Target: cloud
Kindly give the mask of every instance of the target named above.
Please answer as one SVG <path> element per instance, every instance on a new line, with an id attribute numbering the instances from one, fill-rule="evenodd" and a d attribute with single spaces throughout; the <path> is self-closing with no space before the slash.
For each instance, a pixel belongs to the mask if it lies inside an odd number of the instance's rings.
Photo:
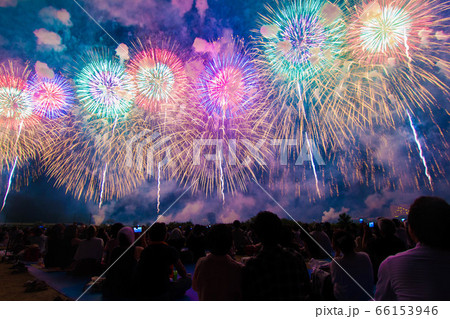
<path id="1" fill-rule="evenodd" d="M 163 28 L 174 27 L 180 26 L 183 22 L 182 15 L 180 14 L 189 4 L 190 0 L 184 1 L 180 0 L 171 2 L 160 0 L 130 0 L 126 1 L 120 0 L 95 0 L 88 3 L 95 8 L 104 12 L 111 18 L 115 19 L 122 24 L 128 26 L 138 25 L 148 30 L 152 30 L 159 31 Z M 94 16 L 98 16 L 100 14 L 94 14 Z"/>
<path id="2" fill-rule="evenodd" d="M 180 15 L 182 16 L 189 11 L 190 11 L 193 5 L 194 0 L 171 0 L 171 2 L 172 6 L 178 9 Z"/>
<path id="3" fill-rule="evenodd" d="M 129 53 L 129 49 L 127 45 L 123 43 L 121 43 L 116 49 L 115 51 L 117 56 L 119 56 L 121 63 L 123 63 L 125 61 L 130 59 Z"/>
<path id="4" fill-rule="evenodd" d="M 13 7 L 17 6 L 18 0 L 0 0 L 0 7 Z"/>
<path id="5" fill-rule="evenodd" d="M 51 79 L 55 76 L 54 71 L 50 68 L 49 68 L 47 64 L 39 61 L 37 61 L 35 65 L 35 70 L 36 74 L 40 77 L 45 77 Z"/>
<path id="6" fill-rule="evenodd" d="M 349 211 L 349 209 L 344 207 L 342 207 L 340 211 L 336 211 L 334 208 L 330 208 L 328 211 L 324 211 L 323 214 L 321 221 L 324 222 L 336 222 L 338 219 L 340 214 L 346 213 L 346 215 Z"/>
<path id="7" fill-rule="evenodd" d="M 376 193 L 371 194 L 366 198 L 364 202 L 366 206 L 364 217 L 379 216 L 391 218 L 396 211 L 392 208 L 399 207 L 409 207 L 415 199 L 424 194 L 423 191 L 413 190 L 408 191 L 406 190 L 398 190 L 392 191 L 387 189 Z"/>
<path id="8" fill-rule="evenodd" d="M 57 33 L 41 28 L 42 29 L 38 29 L 33 32 L 37 38 L 37 44 L 42 46 L 45 48 L 53 49 L 55 51 L 59 52 L 64 50 L 65 46 L 61 44 L 62 39 L 61 38 Z"/>
<path id="9" fill-rule="evenodd" d="M 217 56 L 219 54 L 225 54 L 232 51 L 234 48 L 233 31 L 225 27 L 222 31 L 222 36 L 218 41 L 209 42 L 201 38 L 195 38 L 194 42 L 192 46 L 195 52 L 200 53 L 208 53 L 213 56 Z"/>
<path id="10" fill-rule="evenodd" d="M 56 23 L 61 23 L 66 26 L 70 27 L 73 25 L 70 19 L 71 17 L 70 13 L 65 9 L 62 9 L 58 10 L 51 6 L 43 8 L 39 12 L 39 16 L 43 22 L 47 24 L 52 25 Z"/>
<path id="11" fill-rule="evenodd" d="M 1 35 L 0 36 L 0 46 L 5 46 L 9 44 L 9 43 L 8 39 L 7 39 Z"/>
<path id="12" fill-rule="evenodd" d="M 196 0 L 196 8 L 200 16 L 202 21 L 204 20 L 206 14 L 206 10 L 209 9 L 208 3 L 207 0 Z"/>
<path id="13" fill-rule="evenodd" d="M 439 71 L 442 75 L 446 76 L 447 79 L 450 79 L 450 67 L 449 63 L 442 60 L 439 60 L 436 64 L 436 65 L 439 69 Z"/>
<path id="14" fill-rule="evenodd" d="M 440 41 L 444 41 L 445 43 L 449 37 L 450 36 L 446 34 L 442 31 L 437 31 L 435 34 L 436 39 Z"/>

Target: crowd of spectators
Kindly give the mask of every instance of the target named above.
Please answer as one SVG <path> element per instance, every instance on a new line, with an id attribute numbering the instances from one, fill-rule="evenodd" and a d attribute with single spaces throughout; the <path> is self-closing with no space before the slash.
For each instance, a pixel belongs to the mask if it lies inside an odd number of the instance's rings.
<path id="1" fill-rule="evenodd" d="M 0 246 L 6 247 L 10 253 L 21 260 L 39 262 L 48 268 L 57 267 L 74 275 L 100 275 L 106 271 L 102 285 L 104 300 L 179 300 L 191 286 L 198 294 L 200 300 L 444 300 L 450 300 L 450 237 L 448 233 L 450 222 L 450 205 L 437 197 L 420 197 L 411 206 L 407 220 L 380 218 L 371 227 L 365 222 L 359 224 L 351 222 L 344 225 L 288 223 L 269 211 L 260 212 L 247 223 L 234 222 L 230 225 L 218 224 L 210 226 L 155 223 L 148 230 L 145 226 L 133 229 L 118 223 L 109 226 L 63 225 L 59 224 L 46 228 L 42 226 L 30 228 L 13 227 L 0 229 Z M 185 264 L 196 264 L 193 275 L 186 272 Z"/>

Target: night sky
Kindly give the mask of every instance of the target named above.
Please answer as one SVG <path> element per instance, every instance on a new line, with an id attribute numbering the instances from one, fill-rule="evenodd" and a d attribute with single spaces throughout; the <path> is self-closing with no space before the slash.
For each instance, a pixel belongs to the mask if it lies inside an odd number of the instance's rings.
<path id="1" fill-rule="evenodd" d="M 168 39 L 179 44 L 183 51 L 190 52 L 195 39 L 199 38 L 212 42 L 223 36 L 238 37 L 249 43 L 256 34 L 258 13 L 264 12 L 264 4 L 273 4 L 273 1 L 211 0 L 80 0 L 79 2 L 117 42 L 131 46 L 138 39 Z M 13 59 L 22 63 L 28 61 L 32 67 L 39 61 L 46 64 L 54 71 L 64 74 L 80 54 L 93 48 L 108 47 L 114 52 L 118 45 L 102 30 L 71 0 L 0 0 L 0 62 Z M 387 188 L 378 189 L 357 183 L 342 186 L 339 196 L 327 196 L 311 199 L 303 195 L 295 196 L 295 183 L 300 172 L 288 168 L 288 173 L 279 174 L 271 184 L 263 183 L 275 199 L 295 218 L 302 221 L 334 221 L 340 212 L 345 212 L 356 218 L 362 217 L 391 216 L 397 205 L 407 207 L 420 195 L 435 195 L 450 200 L 448 173 L 450 169 L 448 148 L 443 143 L 435 124 L 440 126 L 446 141 L 449 137 L 449 99 L 440 90 L 430 87 L 437 101 L 433 111 L 437 124 L 418 111 L 417 130 L 422 142 L 426 144 L 425 157 L 438 150 L 441 154 L 433 157 L 439 164 L 443 173 L 433 174 L 434 192 L 428 188 L 424 179 L 419 182 L 419 187 L 407 187 L 403 190 Z M 0 215 L 1 223 L 6 218 L 8 222 L 89 222 L 91 215 L 93 223 L 119 221 L 131 224 L 152 222 L 156 215 L 156 188 L 154 180 L 146 183 L 127 196 L 116 201 L 107 201 L 100 211 L 97 204 L 75 199 L 62 188 L 56 189 L 43 172 L 29 184 L 11 192 L 5 209 Z M 247 192 L 226 193 L 225 205 L 217 195 L 206 197 L 203 193 L 186 194 L 164 216 L 165 221 L 191 221 L 205 224 L 217 222 L 231 222 L 235 219 L 246 220 L 262 210 L 270 210 L 282 217 L 287 217 L 275 203 L 253 182 L 249 180 Z M 389 173 L 393 179 L 412 177 L 420 163 L 408 122 L 397 124 L 396 129 L 376 129 L 376 133 L 360 134 L 357 139 L 359 144 L 372 143 L 383 135 L 388 143 L 378 145 L 377 160 L 381 163 L 394 162 L 395 170 Z M 185 189 L 173 181 L 163 181 L 161 187 L 161 211 L 165 211 Z M 0 195 L 4 195 L 9 171 L 3 169 Z M 310 165 L 306 168 L 307 184 L 314 184 Z M 407 149 L 412 149 L 414 165 L 404 166 L 409 160 Z M 447 74 L 435 68 L 442 81 L 448 83 Z M 320 170 L 331 170 L 336 169 L 325 159 L 325 166 Z M 56 41 L 50 39 L 48 32 L 54 32 L 61 38 Z M 334 157 L 347 156 L 344 151 Z"/>

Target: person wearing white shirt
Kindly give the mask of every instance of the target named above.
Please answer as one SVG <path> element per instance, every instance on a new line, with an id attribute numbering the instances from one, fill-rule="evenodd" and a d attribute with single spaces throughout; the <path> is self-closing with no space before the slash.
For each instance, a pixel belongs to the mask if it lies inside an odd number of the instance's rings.
<path id="1" fill-rule="evenodd" d="M 408 218 L 408 230 L 411 237 L 417 244 L 414 248 L 387 258 L 380 266 L 375 296 L 376 300 L 422 301 L 435 300 L 450 300 L 450 237 L 448 233 L 450 222 L 450 205 L 442 199 L 435 197 L 419 197 L 411 206 Z"/>

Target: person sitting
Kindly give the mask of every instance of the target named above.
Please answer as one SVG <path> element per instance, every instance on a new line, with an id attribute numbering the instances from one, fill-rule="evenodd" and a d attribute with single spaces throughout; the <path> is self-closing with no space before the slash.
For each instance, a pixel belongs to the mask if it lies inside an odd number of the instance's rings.
<path id="1" fill-rule="evenodd" d="M 177 250 L 166 243 L 167 230 L 165 223 L 155 223 L 149 230 L 150 244 L 142 251 L 137 268 L 136 279 L 138 298 L 142 300 L 176 300 L 182 298 L 185 293 L 191 286 L 192 282 L 187 273 L 184 266 L 181 261 Z M 173 265 L 177 271 L 180 277 L 178 280 L 171 282 L 170 277 Z"/>
<path id="2" fill-rule="evenodd" d="M 333 285 L 333 291 L 335 299 L 342 301 L 359 301 L 372 299 L 373 290 L 374 286 L 373 281 L 373 271 L 371 262 L 369 256 L 363 252 L 355 252 L 355 243 L 354 239 L 349 233 L 342 231 L 338 231 L 334 233 L 332 243 L 337 257 L 334 258 L 330 265 L 331 278 Z"/>
<path id="3" fill-rule="evenodd" d="M 118 233 L 124 226 L 122 223 L 116 223 L 111 226 L 111 237 L 106 243 L 104 251 L 105 255 L 105 263 L 110 265 L 111 261 L 111 256 L 112 252 L 115 248 L 119 246 Z"/>
<path id="4" fill-rule="evenodd" d="M 251 242 L 244 230 L 241 228 L 241 224 L 239 220 L 235 220 L 233 223 L 232 236 L 234 247 L 237 255 L 243 255 L 245 251 L 246 246 L 251 244 Z"/>
<path id="5" fill-rule="evenodd" d="M 169 236 L 168 239 L 168 244 L 177 249 L 178 252 L 180 253 L 185 244 L 185 239 L 180 229 L 176 227 L 171 231 Z"/>
<path id="6" fill-rule="evenodd" d="M 413 249 L 389 257 L 381 263 L 375 296 L 376 300 L 422 301 L 435 300 L 450 300 L 450 237 L 448 233 L 448 226 L 450 222 L 450 205 L 441 198 L 433 197 L 421 197 L 416 199 L 410 208 L 408 219 L 408 232 L 417 244 Z"/>
<path id="7" fill-rule="evenodd" d="M 61 262 L 60 266 L 64 269 L 70 266 L 72 263 L 79 244 L 81 240 L 78 237 L 78 230 L 76 225 L 70 225 L 65 228 L 63 236 L 62 245 L 61 257 L 60 262 Z"/>
<path id="8" fill-rule="evenodd" d="M 47 249 L 47 253 L 44 258 L 44 263 L 46 268 L 59 267 L 61 266 L 61 256 L 63 249 L 62 242 L 63 244 L 63 238 L 64 226 L 60 224 L 55 224 L 52 228 L 48 230 Z"/>
<path id="9" fill-rule="evenodd" d="M 221 224 L 217 224 L 212 227 L 207 237 L 207 245 L 210 251 L 210 254 L 199 259 L 196 265 L 192 285 L 194 290 L 198 292 L 199 300 L 204 301 L 232 301 L 241 300 L 242 296 L 241 288 L 242 272 L 243 265 L 235 261 L 228 254 L 233 244 L 231 230 L 227 225 Z"/>
<path id="10" fill-rule="evenodd" d="M 276 215 L 270 212 L 265 211 L 258 213 L 253 224 L 256 234 L 262 242 L 262 247 L 259 253 L 254 257 L 248 260 L 243 269 L 242 287 L 244 300 L 304 300 L 309 293 L 310 289 L 310 284 L 307 269 L 302 257 L 281 247 L 279 244 L 282 226 L 281 221 Z"/>
<path id="11" fill-rule="evenodd" d="M 315 241 L 310 241 L 308 246 L 310 250 L 311 257 L 317 259 L 330 259 L 330 256 L 333 256 L 334 254 L 329 236 L 324 232 L 321 223 L 316 223 L 314 229 L 310 234 Z"/>
<path id="12" fill-rule="evenodd" d="M 111 254 L 111 261 L 109 270 L 108 270 L 103 288 L 103 298 L 106 300 L 132 300 L 134 295 L 133 279 L 133 275 L 136 269 L 137 263 L 135 256 L 134 247 L 130 248 L 130 246 L 134 243 L 135 237 L 133 229 L 129 227 L 124 227 L 119 230 L 117 237 L 120 245 L 114 249 Z"/>
<path id="13" fill-rule="evenodd" d="M 203 228 L 201 225 L 195 225 L 192 231 L 187 240 L 186 244 L 192 254 L 194 263 L 195 261 L 196 263 L 198 259 L 205 256 L 205 249 L 206 243 L 205 236 L 203 230 L 204 226 Z"/>
<path id="14" fill-rule="evenodd" d="M 96 237 L 97 231 L 95 226 L 91 225 L 86 231 L 86 239 L 82 240 L 79 244 L 76 252 L 74 257 L 75 265 L 74 274 L 83 275 L 93 275 L 98 274 L 101 270 L 101 264 L 103 253 L 103 240 Z"/>
<path id="15" fill-rule="evenodd" d="M 402 251 L 406 250 L 406 245 L 402 241 L 402 240 L 395 236 L 395 225 L 393 221 L 389 219 L 385 218 L 381 218 L 377 221 L 380 236 L 375 239 L 367 244 L 366 252 L 369 254 L 373 267 L 374 276 L 376 281 L 379 266 L 383 260 L 390 256 Z"/>

